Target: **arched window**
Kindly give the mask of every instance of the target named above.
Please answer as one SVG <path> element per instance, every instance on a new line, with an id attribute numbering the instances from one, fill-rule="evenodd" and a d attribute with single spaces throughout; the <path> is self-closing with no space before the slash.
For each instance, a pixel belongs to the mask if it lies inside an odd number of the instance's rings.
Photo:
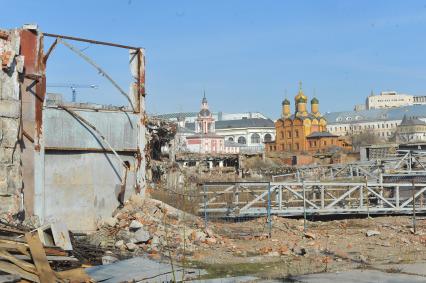
<path id="1" fill-rule="evenodd" d="M 238 143 L 241 144 L 246 144 L 246 138 L 242 136 L 241 135 L 238 139 Z"/>
<path id="2" fill-rule="evenodd" d="M 251 135 L 251 143 L 256 144 L 260 143 L 260 135 L 256 133 L 255 133 Z"/>
<path id="3" fill-rule="evenodd" d="M 264 139 L 265 142 L 271 142 L 272 140 L 272 136 L 268 133 L 269 134 L 265 134 Z"/>

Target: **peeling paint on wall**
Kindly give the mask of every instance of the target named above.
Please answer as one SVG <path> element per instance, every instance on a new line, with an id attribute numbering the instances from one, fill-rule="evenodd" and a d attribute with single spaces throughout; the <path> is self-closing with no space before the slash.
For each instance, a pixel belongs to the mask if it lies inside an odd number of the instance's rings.
<path id="1" fill-rule="evenodd" d="M 145 153 L 146 147 L 145 114 L 145 69 L 143 49 L 111 43 L 66 36 L 41 33 L 34 24 L 19 29 L 0 32 L 0 214 L 6 214 L 11 221 L 13 215 L 25 209 L 25 213 L 19 213 L 27 217 L 36 216 L 43 223 L 55 220 L 63 221 L 72 230 L 93 230 L 102 218 L 109 217 L 120 204 L 132 194 L 145 192 Z M 54 49 L 61 44 L 69 48 L 73 45 L 67 41 L 80 41 L 120 48 L 130 49 L 130 75 L 133 79 L 128 95 L 119 87 L 112 78 L 108 77 L 109 81 L 125 95 L 129 97 L 129 106 L 121 107 L 73 103 L 65 105 L 62 101 L 45 101 L 46 93 L 46 69 L 49 57 L 54 56 Z M 44 35 L 57 38 L 45 54 L 43 47 Z M 100 71 L 100 65 L 87 58 L 82 58 Z"/>

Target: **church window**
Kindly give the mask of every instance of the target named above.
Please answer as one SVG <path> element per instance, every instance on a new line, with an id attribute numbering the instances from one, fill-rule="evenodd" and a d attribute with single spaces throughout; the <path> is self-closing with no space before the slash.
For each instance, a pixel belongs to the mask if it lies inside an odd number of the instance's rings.
<path id="1" fill-rule="evenodd" d="M 246 144 L 246 138 L 242 136 L 241 135 L 238 139 L 238 143 L 241 144 Z"/>
<path id="2" fill-rule="evenodd" d="M 260 143 L 260 135 L 256 133 L 255 133 L 251 135 L 251 143 L 256 144 Z"/>
<path id="3" fill-rule="evenodd" d="M 288 138 L 291 138 L 291 131 L 288 131 L 287 134 Z"/>
<path id="4" fill-rule="evenodd" d="M 299 137 L 299 133 L 298 130 L 295 130 L 295 137 L 298 138 Z"/>
<path id="5" fill-rule="evenodd" d="M 284 138 L 284 132 L 282 131 L 279 133 L 281 134 L 281 138 Z"/>
<path id="6" fill-rule="evenodd" d="M 233 137 L 229 137 L 228 140 L 229 141 L 234 141 L 234 138 Z"/>
<path id="7" fill-rule="evenodd" d="M 297 143 L 295 144 L 296 150 L 299 150 L 299 143 Z"/>
<path id="8" fill-rule="evenodd" d="M 270 142 L 272 140 L 272 136 L 270 134 L 266 134 L 264 137 L 264 141 L 266 142 Z"/>

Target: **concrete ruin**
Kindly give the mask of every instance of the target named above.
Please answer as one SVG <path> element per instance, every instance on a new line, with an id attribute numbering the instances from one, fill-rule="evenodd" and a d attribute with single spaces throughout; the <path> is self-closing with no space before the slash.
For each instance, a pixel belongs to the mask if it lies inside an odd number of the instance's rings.
<path id="1" fill-rule="evenodd" d="M 36 216 L 41 224 L 61 219 L 71 230 L 95 230 L 97 222 L 110 215 L 126 199 L 133 194 L 144 194 L 146 162 L 145 152 L 146 148 L 145 75 L 144 50 L 140 48 L 59 35 L 43 33 L 34 25 L 27 25 L 20 29 L 0 30 L 0 186 L 0 215 L 11 221 L 15 219 L 23 220 Z M 59 45 L 65 46 L 92 66 L 128 99 L 129 105 L 120 107 L 91 104 L 67 103 L 56 97 L 48 98 L 46 94 L 46 71 L 49 56 L 54 56 L 54 50 Z M 129 64 L 132 81 L 129 94 L 123 91 L 113 79 L 94 62 L 70 43 L 74 41 L 80 41 L 117 48 L 129 49 Z M 54 42 L 46 51 L 43 45 L 46 36 L 55 38 Z"/>

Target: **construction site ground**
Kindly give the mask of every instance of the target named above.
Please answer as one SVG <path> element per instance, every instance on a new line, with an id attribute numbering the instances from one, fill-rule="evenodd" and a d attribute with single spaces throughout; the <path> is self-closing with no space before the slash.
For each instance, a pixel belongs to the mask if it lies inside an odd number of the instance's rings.
<path id="1" fill-rule="evenodd" d="M 161 201 L 150 198 L 133 197 L 115 215 L 111 220 L 104 223 L 98 231 L 92 235 L 90 241 L 94 244 L 128 257 L 142 256 L 146 255 L 150 258 L 181 269 L 200 269 L 206 271 L 199 279 L 241 276 L 252 276 L 263 279 L 290 279 L 300 275 L 360 269 L 375 269 L 387 272 L 404 274 L 400 266 L 417 263 L 426 263 L 426 218 L 418 215 L 416 219 L 416 231 L 413 230 L 412 216 L 385 216 L 370 218 L 363 216 L 359 218 L 321 221 L 307 221 L 305 232 L 303 219 L 294 219 L 272 216 L 272 228 L 270 229 L 265 217 L 234 221 L 214 221 L 210 219 L 206 224 L 203 218 L 177 209 Z"/>
<path id="2" fill-rule="evenodd" d="M 208 271 L 210 277 L 225 276 L 251 275 L 265 279 L 290 278 L 297 275 L 348 270 L 361 268 L 366 269 L 383 269 L 383 266 L 390 265 L 384 271 L 396 273 L 400 271 L 397 265 L 404 264 L 426 262 L 426 234 L 424 229 L 426 222 L 423 218 L 417 220 L 417 232 L 413 233 L 411 217 L 401 216 L 307 222 L 307 229 L 304 233 L 303 220 L 273 217 L 272 235 L 270 239 L 267 233 L 251 235 L 245 231 L 261 231 L 265 226 L 265 219 L 259 219 L 236 223 L 214 223 L 214 230 L 221 239 L 214 244 L 202 244 L 190 258 L 191 264 L 202 267 Z"/>

